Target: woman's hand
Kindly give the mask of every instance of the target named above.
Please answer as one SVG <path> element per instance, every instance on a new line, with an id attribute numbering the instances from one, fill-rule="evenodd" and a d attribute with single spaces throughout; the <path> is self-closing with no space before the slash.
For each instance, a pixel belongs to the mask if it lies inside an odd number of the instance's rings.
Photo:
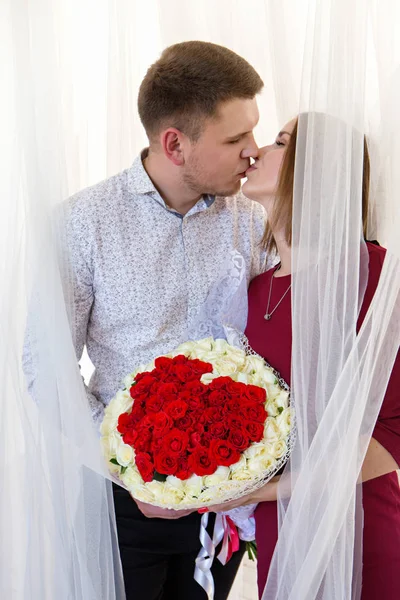
<path id="1" fill-rule="evenodd" d="M 266 501 L 277 501 L 277 488 L 280 476 L 276 476 L 263 486 L 249 494 L 232 501 L 208 507 L 209 512 L 224 512 L 236 508 L 250 504 L 253 504 Z"/>

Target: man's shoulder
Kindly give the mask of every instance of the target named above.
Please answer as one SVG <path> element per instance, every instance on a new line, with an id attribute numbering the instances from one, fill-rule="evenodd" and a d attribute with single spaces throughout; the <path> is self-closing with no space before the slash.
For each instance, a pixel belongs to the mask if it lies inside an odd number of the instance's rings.
<path id="1" fill-rule="evenodd" d="M 127 169 L 121 172 L 95 184 L 79 191 L 68 198 L 64 203 L 65 208 L 73 213 L 77 212 L 82 213 L 86 211 L 93 213 L 93 211 L 104 211 L 108 204 L 115 201 L 125 193 L 127 182 Z"/>

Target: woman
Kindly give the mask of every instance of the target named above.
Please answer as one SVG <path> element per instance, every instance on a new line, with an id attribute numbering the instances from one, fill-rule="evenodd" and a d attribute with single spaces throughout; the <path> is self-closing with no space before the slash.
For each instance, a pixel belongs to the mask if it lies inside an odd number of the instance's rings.
<path id="1" fill-rule="evenodd" d="M 249 309 L 246 333 L 252 348 L 263 357 L 290 383 L 292 334 L 291 325 L 291 233 L 294 168 L 297 134 L 297 118 L 285 125 L 273 144 L 262 149 L 257 161 L 246 173 L 248 179 L 242 188 L 247 197 L 264 205 L 268 215 L 268 223 L 263 240 L 266 251 L 276 250 L 280 258 L 280 264 L 255 278 L 249 286 Z M 398 355 L 387 389 L 385 397 L 362 468 L 364 521 L 363 546 L 363 569 L 362 600 L 398 598 L 398 575 L 400 567 L 400 486 L 397 472 L 400 462 L 400 363 Z M 277 513 L 277 477 L 250 495 L 224 506 L 225 510 L 244 504 L 259 503 L 255 513 L 258 554 L 258 585 L 260 598 L 264 589 L 278 534 Z M 358 321 L 359 330 L 376 289 L 386 250 L 375 244 L 367 242 L 369 257 L 369 270 L 368 283 Z M 365 235 L 368 207 L 369 167 L 368 150 L 364 143 L 363 193 L 362 214 Z"/>

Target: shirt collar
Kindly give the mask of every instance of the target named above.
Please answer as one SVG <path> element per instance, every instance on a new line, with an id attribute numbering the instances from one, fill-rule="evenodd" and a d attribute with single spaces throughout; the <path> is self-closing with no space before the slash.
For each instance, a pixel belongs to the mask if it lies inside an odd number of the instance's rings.
<path id="1" fill-rule="evenodd" d="M 160 195 L 146 171 L 143 164 L 143 161 L 146 157 L 148 153 L 148 148 L 145 148 L 136 158 L 128 172 L 128 183 L 130 192 L 134 194 L 144 194 L 149 195 L 166 209 L 178 214 L 167 205 Z M 187 214 L 186 216 L 191 215 L 211 207 L 215 200 L 215 196 L 208 194 L 204 194 L 200 200 L 196 204 Z"/>

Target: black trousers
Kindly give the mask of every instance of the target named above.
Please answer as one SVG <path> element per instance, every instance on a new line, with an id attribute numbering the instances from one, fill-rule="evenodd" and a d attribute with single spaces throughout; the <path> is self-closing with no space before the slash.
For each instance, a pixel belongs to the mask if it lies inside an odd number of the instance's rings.
<path id="1" fill-rule="evenodd" d="M 208 600 L 205 591 L 194 579 L 195 560 L 201 547 L 199 537 L 201 515 L 195 513 L 177 520 L 149 519 L 142 514 L 128 492 L 113 484 L 113 490 L 119 543 L 127 600 Z M 223 566 L 218 560 L 214 560 L 212 570 L 215 587 L 215 600 L 226 600 L 228 596 L 245 549 L 245 545 L 242 541 L 239 551 L 234 553 L 227 565 Z M 214 525 L 214 516 L 210 514 L 209 527 Z"/>

